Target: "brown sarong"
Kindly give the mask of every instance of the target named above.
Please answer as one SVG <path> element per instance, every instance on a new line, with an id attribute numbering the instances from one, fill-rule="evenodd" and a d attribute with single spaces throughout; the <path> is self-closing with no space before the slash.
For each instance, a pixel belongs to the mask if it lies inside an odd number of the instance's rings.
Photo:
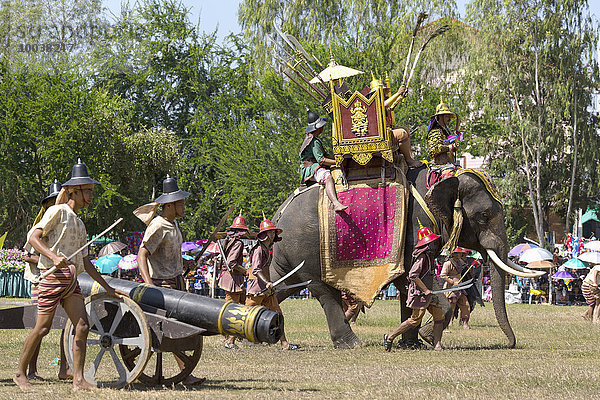
<path id="1" fill-rule="evenodd" d="M 591 306 L 595 305 L 596 303 L 596 296 L 600 294 L 600 290 L 598 287 L 594 287 L 588 284 L 587 282 L 583 282 L 582 287 L 582 292 L 587 304 Z"/>
<path id="2" fill-rule="evenodd" d="M 282 311 L 275 295 L 271 295 L 267 296 L 264 295 L 254 296 L 247 294 L 246 301 L 245 305 L 249 306 L 253 306 L 262 305 L 270 310 L 282 313 Z"/>

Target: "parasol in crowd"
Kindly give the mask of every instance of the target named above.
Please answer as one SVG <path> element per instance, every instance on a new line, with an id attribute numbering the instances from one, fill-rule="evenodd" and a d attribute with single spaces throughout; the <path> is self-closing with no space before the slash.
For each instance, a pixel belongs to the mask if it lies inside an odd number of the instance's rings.
<path id="1" fill-rule="evenodd" d="M 589 263 L 596 264 L 600 264 L 600 253 L 596 252 L 586 252 L 584 253 L 579 255 L 577 258 L 582 261 Z"/>
<path id="2" fill-rule="evenodd" d="M 131 254 L 122 258 L 120 262 L 118 264 L 118 268 L 122 269 L 123 270 L 132 270 L 138 268 L 137 259 L 137 255 Z"/>
<path id="3" fill-rule="evenodd" d="M 527 243 L 521 243 L 512 248 L 508 254 L 510 256 L 516 257 L 524 251 L 529 249 L 536 248 L 539 246 Z"/>
<path id="4" fill-rule="evenodd" d="M 127 245 L 123 243 L 118 241 L 114 241 L 102 247 L 98 254 L 99 257 L 105 256 L 110 254 L 114 254 L 119 252 L 128 247 L 127 246 Z"/>
<path id="5" fill-rule="evenodd" d="M 211 242 L 209 246 L 206 248 L 205 252 L 212 253 L 219 253 L 219 249 L 217 243 L 215 242 Z"/>
<path id="6" fill-rule="evenodd" d="M 115 254 L 109 254 L 96 259 L 95 265 L 98 270 L 101 274 L 110 274 L 117 270 L 120 262 L 123 257 L 119 255 Z"/>
<path id="7" fill-rule="evenodd" d="M 525 263 L 531 263 L 536 261 L 551 260 L 553 259 L 553 254 L 549 251 L 545 249 L 541 248 L 532 248 L 527 250 L 523 251 L 519 257 L 519 261 Z"/>
<path id="8" fill-rule="evenodd" d="M 562 270 L 557 272 L 551 277 L 554 279 L 560 279 L 567 280 L 576 279 L 576 277 L 569 272 L 565 270 Z"/>
<path id="9" fill-rule="evenodd" d="M 182 257 L 184 260 L 194 260 L 194 257 L 190 255 L 186 254 L 183 254 Z"/>
<path id="10" fill-rule="evenodd" d="M 187 252 L 195 249 L 201 246 L 195 242 L 184 242 L 182 243 L 181 252 Z"/>
<path id="11" fill-rule="evenodd" d="M 584 248 L 593 251 L 600 251 L 600 241 L 596 240 L 588 242 L 587 241 L 584 245 Z"/>
<path id="12" fill-rule="evenodd" d="M 587 268 L 586 264 L 577 258 L 572 258 L 565 263 L 561 266 L 563 267 L 571 269 L 583 269 Z"/>
<path id="13" fill-rule="evenodd" d="M 537 261 L 531 262 L 527 264 L 527 268 L 542 269 L 549 269 L 554 267 L 554 264 L 550 261 L 544 260 L 540 260 L 542 261 Z"/>

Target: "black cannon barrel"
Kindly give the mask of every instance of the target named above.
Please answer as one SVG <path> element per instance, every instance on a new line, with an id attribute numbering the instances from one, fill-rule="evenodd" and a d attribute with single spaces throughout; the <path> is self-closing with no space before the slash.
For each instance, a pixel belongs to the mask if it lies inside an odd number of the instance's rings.
<path id="1" fill-rule="evenodd" d="M 104 276 L 104 278 L 110 286 L 126 293 L 137 303 L 146 305 L 165 310 L 168 317 L 205 329 L 210 332 L 240 337 L 256 343 L 262 342 L 273 343 L 278 342 L 282 334 L 283 316 L 262 306 L 248 306 L 207 297 L 172 289 L 165 288 Z M 83 295 L 88 296 L 106 291 L 86 273 L 78 275 L 79 284 Z"/>

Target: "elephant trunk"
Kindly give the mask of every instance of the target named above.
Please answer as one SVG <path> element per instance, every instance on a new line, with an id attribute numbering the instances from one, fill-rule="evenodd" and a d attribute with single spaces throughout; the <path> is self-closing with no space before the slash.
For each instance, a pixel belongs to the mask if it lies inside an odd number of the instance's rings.
<path id="1" fill-rule="evenodd" d="M 495 263 L 494 268 L 490 268 L 491 287 L 492 291 L 493 306 L 496 317 L 500 327 L 507 337 L 509 342 L 508 344 L 509 348 L 514 348 L 516 345 L 516 339 L 513 331 L 508 319 L 505 302 L 505 274 L 500 265 L 497 265 L 501 263 L 505 264 L 496 254 L 493 250 L 488 249 L 487 252 Z M 506 254 L 504 251 L 502 254 Z"/>

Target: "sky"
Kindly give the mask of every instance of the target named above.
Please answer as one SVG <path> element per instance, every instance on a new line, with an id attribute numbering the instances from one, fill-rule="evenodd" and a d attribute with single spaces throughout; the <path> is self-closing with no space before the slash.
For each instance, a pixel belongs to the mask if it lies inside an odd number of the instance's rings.
<path id="1" fill-rule="evenodd" d="M 212 32 L 218 27 L 217 35 L 219 42 L 230 33 L 240 33 L 241 29 L 238 23 L 237 17 L 237 13 L 240 0 L 182 0 L 183 4 L 190 9 L 192 22 L 200 21 L 200 29 L 206 32 Z M 106 7 L 116 15 L 120 9 L 121 0 L 103 0 Z M 600 20 L 600 0 L 588 0 L 590 11 Z M 465 15 L 465 5 L 468 0 L 456 0 L 460 15 Z"/>

